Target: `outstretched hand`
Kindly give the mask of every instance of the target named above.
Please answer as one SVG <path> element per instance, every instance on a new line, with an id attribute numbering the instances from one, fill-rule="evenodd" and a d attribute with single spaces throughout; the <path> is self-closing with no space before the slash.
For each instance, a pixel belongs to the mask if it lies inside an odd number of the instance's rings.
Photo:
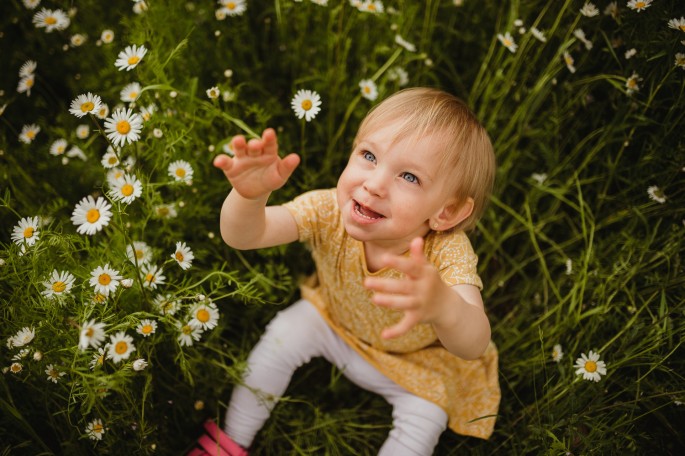
<path id="1" fill-rule="evenodd" d="M 403 273 L 404 277 L 400 279 L 391 278 L 371 277 L 367 278 L 364 283 L 365 287 L 374 292 L 372 302 L 379 306 L 401 311 L 405 314 L 397 324 L 383 330 L 381 336 L 386 339 L 398 337 L 406 333 L 419 323 L 433 323 L 440 318 L 444 303 L 449 299 L 450 288 L 442 281 L 436 268 L 426 258 L 423 252 L 424 242 L 423 238 L 417 237 L 411 241 L 409 257 L 398 255 L 387 255 L 381 261 L 383 267 L 390 267 Z"/>
<path id="2" fill-rule="evenodd" d="M 236 136 L 232 139 L 231 145 L 234 152 L 234 158 L 224 154 L 217 155 L 213 162 L 214 166 L 222 170 L 236 191 L 246 199 L 257 199 L 283 186 L 300 162 L 298 154 L 290 154 L 283 158 L 279 158 L 277 137 L 275 131 L 271 128 L 266 128 L 263 133 L 261 138 L 254 138 L 247 141 L 242 135 Z"/>

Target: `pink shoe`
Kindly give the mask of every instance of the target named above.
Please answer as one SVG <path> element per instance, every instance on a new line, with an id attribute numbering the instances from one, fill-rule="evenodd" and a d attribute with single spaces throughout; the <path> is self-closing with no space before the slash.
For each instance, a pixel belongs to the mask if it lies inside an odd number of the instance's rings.
<path id="1" fill-rule="evenodd" d="M 234 441 L 220 428 L 217 425 L 213 420 L 209 420 L 205 422 L 204 426 L 208 433 L 214 441 L 219 443 L 220 447 L 227 452 L 227 456 L 248 456 L 248 451 Z"/>
<path id="2" fill-rule="evenodd" d="M 208 453 L 207 453 L 202 449 L 195 447 L 197 448 L 193 448 L 186 456 L 208 456 Z"/>
<path id="3" fill-rule="evenodd" d="M 218 441 L 214 440 L 209 436 L 205 434 L 198 439 L 198 443 L 206 452 L 205 454 L 212 456 L 233 456 L 223 450 Z"/>

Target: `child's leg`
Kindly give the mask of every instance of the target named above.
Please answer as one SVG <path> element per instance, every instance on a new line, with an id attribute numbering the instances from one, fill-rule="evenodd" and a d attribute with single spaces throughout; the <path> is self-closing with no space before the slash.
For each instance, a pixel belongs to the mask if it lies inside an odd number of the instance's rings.
<path id="1" fill-rule="evenodd" d="M 432 455 L 440 436 L 446 428 L 448 417 L 445 411 L 435 404 L 411 393 L 385 376 L 360 356 L 357 352 L 346 346 L 349 351 L 345 354 L 345 358 L 341 365 L 336 362 L 340 368 L 344 368 L 343 372 L 346 377 L 359 386 L 384 397 L 393 407 L 393 427 L 379 452 L 381 456 Z"/>
<path id="2" fill-rule="evenodd" d="M 301 300 L 277 314 L 267 327 L 265 332 L 249 356 L 246 374 L 243 380 L 245 386 L 239 385 L 234 388 L 224 423 L 226 433 L 239 444 L 246 448 L 250 446 L 254 437 L 268 418 L 272 409 L 285 391 L 295 370 L 313 357 L 322 355 L 322 342 L 330 336 L 331 330 L 310 302 Z"/>

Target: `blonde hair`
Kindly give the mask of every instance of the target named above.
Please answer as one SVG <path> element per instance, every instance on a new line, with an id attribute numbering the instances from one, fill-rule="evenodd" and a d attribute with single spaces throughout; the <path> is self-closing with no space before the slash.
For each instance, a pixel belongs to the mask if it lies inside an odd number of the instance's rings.
<path id="1" fill-rule="evenodd" d="M 429 135 L 438 137 L 443 146 L 438 157 L 440 168 L 450 173 L 450 186 L 459 202 L 464 203 L 469 196 L 474 200 L 473 212 L 455 227 L 467 231 L 473 229 L 484 211 L 492 191 L 494 183 L 496 162 L 492 144 L 486 131 L 474 114 L 462 100 L 444 91 L 431 88 L 410 88 L 399 91 L 371 109 L 361 124 L 354 141 L 355 146 L 361 138 L 390 123 L 399 122 L 398 135 L 395 141 L 410 137 L 417 142 Z"/>

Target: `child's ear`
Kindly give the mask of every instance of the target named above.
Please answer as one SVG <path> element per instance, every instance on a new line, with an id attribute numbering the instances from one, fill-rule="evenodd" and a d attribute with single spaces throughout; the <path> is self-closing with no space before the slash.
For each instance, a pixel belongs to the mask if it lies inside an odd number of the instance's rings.
<path id="1" fill-rule="evenodd" d="M 456 226 L 470 216 L 474 208 L 474 199 L 468 196 L 465 201 L 459 202 L 453 201 L 442 208 L 430 221 L 430 228 L 436 231 L 444 231 Z"/>

